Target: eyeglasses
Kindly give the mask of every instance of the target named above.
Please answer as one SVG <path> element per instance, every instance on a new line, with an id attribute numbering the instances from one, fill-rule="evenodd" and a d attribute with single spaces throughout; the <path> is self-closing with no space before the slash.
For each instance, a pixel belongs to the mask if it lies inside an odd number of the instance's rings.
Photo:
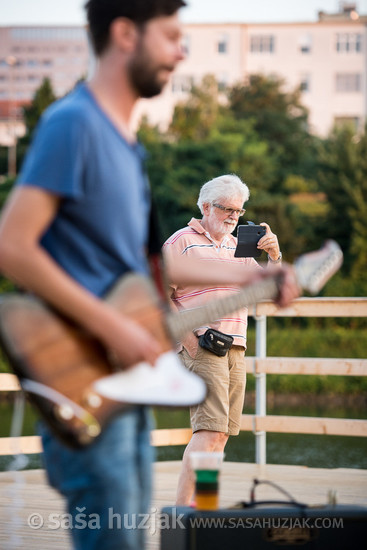
<path id="1" fill-rule="evenodd" d="M 225 207 L 219 204 L 214 203 L 211 205 L 221 210 L 227 214 L 225 215 L 231 215 L 235 214 L 240 217 L 244 215 L 246 211 L 245 209 L 235 209 L 227 207 Z"/>

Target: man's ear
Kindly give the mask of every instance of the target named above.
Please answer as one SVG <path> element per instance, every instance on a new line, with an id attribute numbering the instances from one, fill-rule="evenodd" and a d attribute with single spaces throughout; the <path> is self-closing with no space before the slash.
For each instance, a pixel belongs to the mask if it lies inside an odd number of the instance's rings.
<path id="1" fill-rule="evenodd" d="M 207 216 L 210 214 L 211 204 L 209 203 L 203 203 L 203 214 Z"/>
<path id="2" fill-rule="evenodd" d="M 110 37 L 112 44 L 116 45 L 120 49 L 128 53 L 133 52 L 136 46 L 138 35 L 138 29 L 134 22 L 127 18 L 121 17 L 116 19 L 111 23 L 110 30 Z"/>

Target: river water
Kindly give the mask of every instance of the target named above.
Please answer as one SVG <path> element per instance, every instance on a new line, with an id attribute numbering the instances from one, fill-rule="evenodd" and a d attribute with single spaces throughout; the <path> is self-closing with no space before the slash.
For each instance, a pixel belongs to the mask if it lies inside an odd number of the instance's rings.
<path id="1" fill-rule="evenodd" d="M 266 436 L 267 464 L 289 464 L 323 468 L 358 468 L 367 469 L 367 438 L 301 434 L 268 433 Z M 302 416 L 367 419 L 367 412 L 365 407 L 329 407 L 294 405 L 292 407 L 282 406 L 268 407 L 267 413 L 272 414 Z M 246 462 L 255 463 L 255 435 L 250 432 L 240 432 L 239 436 L 229 438 L 225 452 L 227 461 Z M 169 427 L 173 422 L 178 427 L 189 427 L 189 419 L 187 411 L 157 412 L 158 427 Z M 157 448 L 157 460 L 177 460 L 181 458 L 184 446 Z M 244 413 L 251 414 L 255 412 L 250 409 L 245 409 Z"/>
<path id="2" fill-rule="evenodd" d="M 358 468 L 367 469 L 367 438 L 317 435 L 267 433 L 267 464 L 288 464 L 324 468 Z M 292 405 L 292 406 L 278 406 L 268 407 L 268 414 L 346 418 L 367 418 L 366 407 L 361 405 L 344 407 Z M 255 435 L 249 432 L 241 432 L 239 436 L 230 438 L 226 448 L 226 461 L 255 463 Z M 157 428 L 177 428 L 189 426 L 189 416 L 187 410 L 166 410 L 154 410 L 154 414 Z M 12 412 L 12 404 L 8 402 L 1 402 L 0 407 L 0 437 L 9 436 Z M 180 460 L 185 446 L 173 446 L 169 447 L 156 448 L 156 460 Z M 34 435 L 35 429 L 36 415 L 31 407 L 27 403 L 23 431 L 23 435 Z M 28 455 L 29 460 L 27 468 L 42 468 L 41 456 L 37 455 Z M 0 471 L 8 467 L 11 461 L 11 457 L 0 457 Z M 244 412 L 250 414 L 254 412 L 251 408 L 245 408 Z"/>

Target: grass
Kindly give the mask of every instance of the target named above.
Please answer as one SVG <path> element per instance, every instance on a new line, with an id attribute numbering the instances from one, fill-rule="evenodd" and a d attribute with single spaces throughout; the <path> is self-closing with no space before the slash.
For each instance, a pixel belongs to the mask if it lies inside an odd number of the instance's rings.
<path id="1" fill-rule="evenodd" d="M 353 328 L 335 325 L 328 327 L 295 327 L 291 328 L 269 327 L 267 339 L 267 355 L 278 357 L 309 357 L 332 358 L 367 358 L 367 332 L 365 328 Z M 356 394 L 367 393 L 367 377 L 299 375 L 267 375 L 267 390 L 282 393 L 305 393 L 320 394 L 324 393 L 343 394 Z M 248 332 L 248 349 L 246 353 L 250 356 L 255 355 L 255 328 L 250 328 Z M 254 378 L 249 376 L 246 390 L 253 390 L 255 386 Z"/>

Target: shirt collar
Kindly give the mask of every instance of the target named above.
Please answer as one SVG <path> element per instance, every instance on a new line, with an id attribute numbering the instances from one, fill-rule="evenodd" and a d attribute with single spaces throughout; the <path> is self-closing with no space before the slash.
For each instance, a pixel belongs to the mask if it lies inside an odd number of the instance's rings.
<path id="1" fill-rule="evenodd" d="M 231 239 L 232 235 L 226 235 L 223 239 L 221 243 L 220 247 L 218 247 L 218 246 L 213 239 L 210 234 L 201 224 L 200 220 L 193 218 L 188 222 L 188 226 L 198 233 L 201 234 L 205 235 L 210 241 L 214 243 L 217 248 L 219 248 L 225 246 L 229 241 Z"/>
<path id="2" fill-rule="evenodd" d="M 197 233 L 202 234 L 206 234 L 207 232 L 201 224 L 200 220 L 193 218 L 188 222 L 188 226 L 195 230 Z"/>

